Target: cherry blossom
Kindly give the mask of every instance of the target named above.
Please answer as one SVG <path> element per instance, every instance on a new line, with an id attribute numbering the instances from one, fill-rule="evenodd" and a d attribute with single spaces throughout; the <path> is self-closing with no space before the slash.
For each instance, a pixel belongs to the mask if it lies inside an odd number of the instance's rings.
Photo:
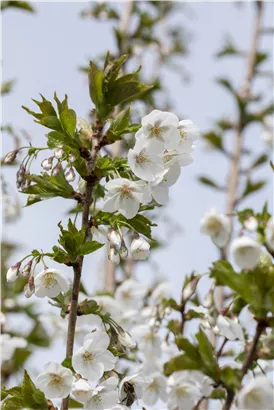
<path id="1" fill-rule="evenodd" d="M 200 398 L 200 394 L 199 390 L 196 385 L 192 383 L 192 381 L 188 379 L 189 374 L 182 371 L 176 371 L 169 377 L 168 384 L 171 388 L 168 398 L 168 402 L 167 404 L 168 410 L 191 410 L 194 406 L 196 401 Z"/>
<path id="2" fill-rule="evenodd" d="M 225 337 L 230 340 L 234 340 L 238 339 L 242 341 L 244 341 L 244 337 L 242 328 L 240 324 L 236 321 L 222 315 L 219 315 L 216 323 L 219 330 L 221 334 Z"/>
<path id="3" fill-rule="evenodd" d="M 152 377 L 152 381 L 144 390 L 142 400 L 147 405 L 152 406 L 159 400 L 163 400 L 161 401 L 166 402 L 168 397 L 167 392 L 167 379 L 160 373 L 153 373 L 155 374 L 150 374 L 151 379 Z"/>
<path id="4" fill-rule="evenodd" d="M 146 181 L 153 181 L 157 175 L 163 171 L 164 167 L 163 159 L 161 157 L 163 150 L 163 145 L 161 142 L 154 140 L 150 140 L 138 139 L 133 149 L 130 149 L 128 153 L 128 163 L 131 169 L 136 176 Z"/>
<path id="5" fill-rule="evenodd" d="M 69 284 L 63 275 L 61 271 L 55 269 L 51 269 L 47 268 L 35 276 L 34 280 L 35 290 L 35 295 L 40 298 L 46 297 L 47 296 L 51 298 L 56 297 L 61 292 L 67 292 L 69 288 Z"/>
<path id="6" fill-rule="evenodd" d="M 72 372 L 68 369 L 56 362 L 50 361 L 44 367 L 44 372 L 40 374 L 37 378 L 36 384 L 39 389 L 45 393 L 46 397 L 51 399 L 56 398 L 63 398 L 67 397 L 70 393 L 72 388 L 73 378 Z"/>
<path id="7" fill-rule="evenodd" d="M 256 265 L 259 259 L 261 251 L 261 247 L 257 242 L 250 238 L 246 236 L 242 236 L 233 240 L 231 247 L 231 251 L 235 262 L 240 268 L 245 269 L 253 269 Z"/>
<path id="8" fill-rule="evenodd" d="M 150 251 L 150 245 L 144 238 L 140 237 L 138 238 L 133 240 L 130 246 L 130 250 L 132 258 L 135 260 L 144 260 L 148 258 Z"/>
<path id="9" fill-rule="evenodd" d="M 266 410 L 273 410 L 273 386 L 269 379 L 265 376 L 261 376 L 253 379 L 242 388 L 239 393 L 237 399 L 237 408 L 241 410 L 246 410 L 244 409 L 253 410 L 263 409 Z"/>
<path id="10" fill-rule="evenodd" d="M 84 379 L 79 379 L 73 383 L 72 389 L 72 393 L 77 401 L 81 403 L 85 403 L 88 399 L 89 396 L 92 391 L 92 388 L 88 382 Z"/>
<path id="11" fill-rule="evenodd" d="M 230 222 L 228 217 L 223 214 L 219 212 L 213 207 L 210 211 L 206 212 L 201 220 L 200 225 L 201 233 L 210 236 L 215 245 L 221 248 L 225 246 L 229 238 L 230 232 Z"/>

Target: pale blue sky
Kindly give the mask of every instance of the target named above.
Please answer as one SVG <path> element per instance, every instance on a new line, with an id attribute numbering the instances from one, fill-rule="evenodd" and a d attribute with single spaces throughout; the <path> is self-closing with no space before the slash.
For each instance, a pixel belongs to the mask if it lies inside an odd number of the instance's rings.
<path id="1" fill-rule="evenodd" d="M 60 97 L 67 93 L 71 107 L 75 109 L 79 116 L 85 117 L 91 107 L 86 80 L 78 70 L 79 66 L 109 49 L 113 49 L 114 45 L 110 24 L 80 19 L 80 13 L 84 6 L 81 2 L 62 2 L 50 3 L 40 2 L 35 4 L 37 15 L 26 14 L 12 10 L 7 11 L 2 15 L 3 30 L 3 80 L 14 78 L 18 79 L 12 93 L 3 99 L 3 123 L 12 123 L 15 128 L 20 129 L 24 128 L 31 134 L 33 145 L 40 146 L 45 145 L 44 134 L 48 131 L 33 122 L 32 118 L 21 109 L 21 105 L 32 107 L 31 98 L 37 98 L 40 93 L 51 99 L 55 90 Z M 240 8 L 231 3 L 210 3 L 194 3 L 190 5 L 192 12 L 182 20 L 192 33 L 193 37 L 190 47 L 190 55 L 183 63 L 193 79 L 189 84 L 182 83 L 176 74 L 169 74 L 164 77 L 176 106 L 176 110 L 192 120 L 204 131 L 209 129 L 219 115 L 234 115 L 234 105 L 229 95 L 213 81 L 215 76 L 229 76 L 235 85 L 241 85 L 244 73 L 244 67 L 241 59 L 231 58 L 218 61 L 213 58 L 213 54 L 223 45 L 224 36 L 229 33 L 241 49 L 246 49 L 249 44 L 253 17 L 253 4 L 245 4 Z M 217 154 L 204 151 L 202 142 L 198 142 L 193 165 L 183 169 L 179 182 L 171 189 L 168 213 L 182 225 L 183 231 L 175 237 L 170 246 L 156 253 L 153 259 L 160 267 L 161 274 L 168 276 L 177 295 L 185 274 L 194 269 L 205 273 L 211 261 L 219 255 L 208 237 L 199 234 L 199 220 L 212 205 L 224 210 L 224 197 L 200 185 L 196 178 L 198 174 L 207 174 L 223 184 L 227 169 L 227 161 Z M 32 249 L 38 248 L 48 252 L 57 241 L 58 233 L 57 223 L 62 219 L 66 220 L 65 212 L 73 204 L 61 199 L 54 199 L 22 209 L 22 218 L 15 223 L 5 227 L 3 235 L 4 239 L 16 240 L 22 246 L 11 262 L 14 262 Z M 264 200 L 272 201 L 272 186 L 269 167 L 265 167 L 256 173 L 257 178 L 265 177 L 269 179 L 268 186 L 245 202 L 246 207 L 251 205 L 260 210 Z M 104 250 L 85 261 L 84 280 L 89 287 L 96 282 L 99 266 L 103 259 Z M 245 142 L 257 153 L 263 150 L 259 127 L 251 127 Z M 266 3 L 264 16 L 265 26 L 271 26 L 273 21 L 273 3 Z M 257 87 L 268 94 L 268 100 L 272 95 L 272 83 L 268 80 L 258 82 Z M 140 279 L 154 276 L 149 268 L 144 265 L 137 270 Z M 10 169 L 4 173 L 15 188 L 15 169 Z M 265 50 L 272 48 L 272 40 L 269 36 L 263 38 L 262 44 Z M 3 153 L 12 148 L 10 141 L 3 141 Z M 273 58 L 264 66 L 269 69 L 273 68 Z M 21 194 L 21 203 L 25 203 L 26 197 Z M 157 228 L 164 235 L 163 228 Z"/>

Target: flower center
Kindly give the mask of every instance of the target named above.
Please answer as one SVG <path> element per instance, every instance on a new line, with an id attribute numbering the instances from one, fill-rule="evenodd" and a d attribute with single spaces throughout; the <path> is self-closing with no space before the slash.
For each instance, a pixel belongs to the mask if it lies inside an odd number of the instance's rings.
<path id="1" fill-rule="evenodd" d="M 159 136 L 161 132 L 161 128 L 157 126 L 154 126 L 152 129 L 152 131 L 153 135 L 157 137 L 158 136 Z"/>
<path id="2" fill-rule="evenodd" d="M 123 185 L 121 189 L 121 195 L 125 197 L 126 198 L 132 197 L 130 196 L 132 195 L 131 188 L 129 186 L 125 185 Z"/>
<path id="3" fill-rule="evenodd" d="M 101 403 L 102 401 L 102 395 L 101 397 L 98 393 L 97 395 L 93 396 L 93 399 L 94 403 Z"/>
<path id="4" fill-rule="evenodd" d="M 82 355 L 83 360 L 86 361 L 91 362 L 93 360 L 93 356 L 91 352 L 87 351 Z"/>
<path id="5" fill-rule="evenodd" d="M 219 220 L 215 218 L 210 218 L 208 222 L 208 228 L 213 234 L 217 234 L 219 233 L 221 228 L 221 224 Z"/>
<path id="6" fill-rule="evenodd" d="M 176 155 L 177 154 L 171 154 L 169 150 L 165 149 L 164 154 L 164 163 L 166 163 L 173 159 Z"/>
<path id="7" fill-rule="evenodd" d="M 53 386 L 60 385 L 63 383 L 63 380 L 61 376 L 57 374 L 53 374 L 55 373 L 51 374 L 50 375 L 51 379 L 49 384 Z"/>
<path id="8" fill-rule="evenodd" d="M 177 394 L 180 398 L 184 398 L 182 397 L 186 396 L 188 389 L 188 387 L 186 386 L 182 386 L 178 388 L 177 390 Z"/>
<path id="9" fill-rule="evenodd" d="M 51 288 L 53 287 L 58 283 L 53 273 L 51 272 L 49 272 L 45 274 L 43 281 L 44 286 L 47 288 Z"/>
<path id="10" fill-rule="evenodd" d="M 145 150 L 143 150 L 139 153 L 140 154 L 136 156 L 136 163 L 139 164 L 145 164 L 143 163 L 147 162 L 147 157 L 145 155 Z"/>
<path id="11" fill-rule="evenodd" d="M 187 135 L 187 132 L 185 130 L 181 129 L 180 130 L 180 134 L 182 139 L 185 139 Z"/>

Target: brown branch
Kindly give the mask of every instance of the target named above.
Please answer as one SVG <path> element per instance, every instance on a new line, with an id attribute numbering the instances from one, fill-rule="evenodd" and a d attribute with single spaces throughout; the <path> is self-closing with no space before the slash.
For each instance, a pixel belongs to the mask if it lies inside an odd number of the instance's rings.
<path id="1" fill-rule="evenodd" d="M 103 136 L 101 134 L 102 126 L 95 129 L 92 141 L 92 149 L 89 151 L 88 149 L 80 150 L 80 155 L 86 160 L 89 177 L 87 182 L 85 196 L 82 200 L 83 204 L 82 215 L 82 228 L 85 228 L 85 242 L 89 234 L 90 228 L 89 219 L 90 207 L 92 203 L 92 194 L 93 188 L 97 179 L 94 175 L 94 171 L 97 155 L 102 145 Z M 84 256 L 79 256 L 73 266 L 74 276 L 73 283 L 71 303 L 69 316 L 67 336 L 66 357 L 69 357 L 73 355 L 74 340 L 75 336 L 75 331 L 77 316 L 78 301 Z M 69 396 L 62 400 L 61 410 L 68 410 L 70 398 Z"/>

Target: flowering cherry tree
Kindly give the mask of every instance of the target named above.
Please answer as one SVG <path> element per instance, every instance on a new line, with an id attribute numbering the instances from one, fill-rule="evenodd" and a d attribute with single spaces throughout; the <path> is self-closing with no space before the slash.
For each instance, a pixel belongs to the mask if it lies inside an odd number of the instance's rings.
<path id="1" fill-rule="evenodd" d="M 274 271 L 274 222 L 266 204 L 258 213 L 251 209 L 234 210 L 235 199 L 230 213 L 224 214 L 212 207 L 201 220 L 201 233 L 209 236 L 220 251 L 220 259 L 214 261 L 204 273 L 193 272 L 184 279 L 180 300 L 173 299 L 169 282 L 159 283 L 154 287 L 137 281 L 134 277 L 124 278 L 112 293 L 88 295 L 81 282 L 83 265 L 100 248 L 107 246 L 109 262 L 117 266 L 127 260 L 147 260 L 153 245 L 154 210 L 168 202 L 169 189 L 179 180 L 182 167 L 190 165 L 195 157 L 195 142 L 200 136 L 199 128 L 189 119 L 178 118 L 174 113 L 154 108 L 148 111 L 139 122 L 132 122 L 131 101 L 145 98 L 151 88 L 140 80 L 139 69 L 125 74 L 123 68 L 128 55 L 113 59 L 108 52 L 102 67 L 91 61 L 89 68 L 89 93 L 94 106 L 91 122 L 80 118 L 69 105 L 67 96 L 61 101 L 55 93 L 52 101 L 41 95 L 41 100 L 33 100 L 39 110 L 23 107 L 39 124 L 47 129 L 44 147 L 23 147 L 8 153 L 3 162 L 12 163 L 24 149 L 25 156 L 18 169 L 16 182 L 19 191 L 27 196 L 26 206 L 57 197 L 75 202 L 75 217 L 58 223 L 59 237 L 52 248 L 44 251 L 34 249 L 7 270 L 6 281 L 14 284 L 23 277 L 25 281 L 24 292 L 26 298 L 45 298 L 61 312 L 55 329 L 66 329 L 66 357 L 45 363 L 43 372 L 33 380 L 26 369 L 21 385 L 2 390 L 1 409 L 66 409 L 71 408 L 124 410 L 138 407 L 148 409 L 158 404 L 170 410 L 197 410 L 211 402 L 223 409 L 273 409 L 273 386 L 267 375 L 273 355 Z M 123 156 L 110 156 L 107 149 L 117 141 L 127 141 L 129 134 L 133 135 L 133 144 Z M 241 110 L 241 121 L 250 121 L 248 104 L 251 100 L 249 83 L 247 93 L 235 95 Z M 6 356 L 12 355 L 13 348 L 22 346 L 23 340 L 6 336 Z M 232 217 L 237 215 L 240 226 L 240 235 L 233 235 Z M 34 160 L 41 161 L 41 174 L 32 173 L 31 166 Z M 202 296 L 199 291 L 205 278 L 210 284 L 209 292 Z M 248 315 L 254 326 L 254 333 L 244 323 L 242 313 Z M 221 307 L 217 306 L 216 292 L 225 288 L 227 292 L 222 294 Z M 71 281 L 67 280 L 63 272 L 63 266 L 71 267 Z M 261 2 L 257 6 L 257 24 L 261 25 Z M 252 76 L 255 72 L 256 56 L 253 51 L 251 62 Z M 60 269 L 53 268 L 53 261 L 60 264 Z M 212 181 L 204 178 L 203 182 L 212 186 Z M 186 326 L 194 330 L 186 334 Z M 211 141 L 220 144 L 211 134 Z M 228 250 L 233 258 L 229 263 Z"/>

